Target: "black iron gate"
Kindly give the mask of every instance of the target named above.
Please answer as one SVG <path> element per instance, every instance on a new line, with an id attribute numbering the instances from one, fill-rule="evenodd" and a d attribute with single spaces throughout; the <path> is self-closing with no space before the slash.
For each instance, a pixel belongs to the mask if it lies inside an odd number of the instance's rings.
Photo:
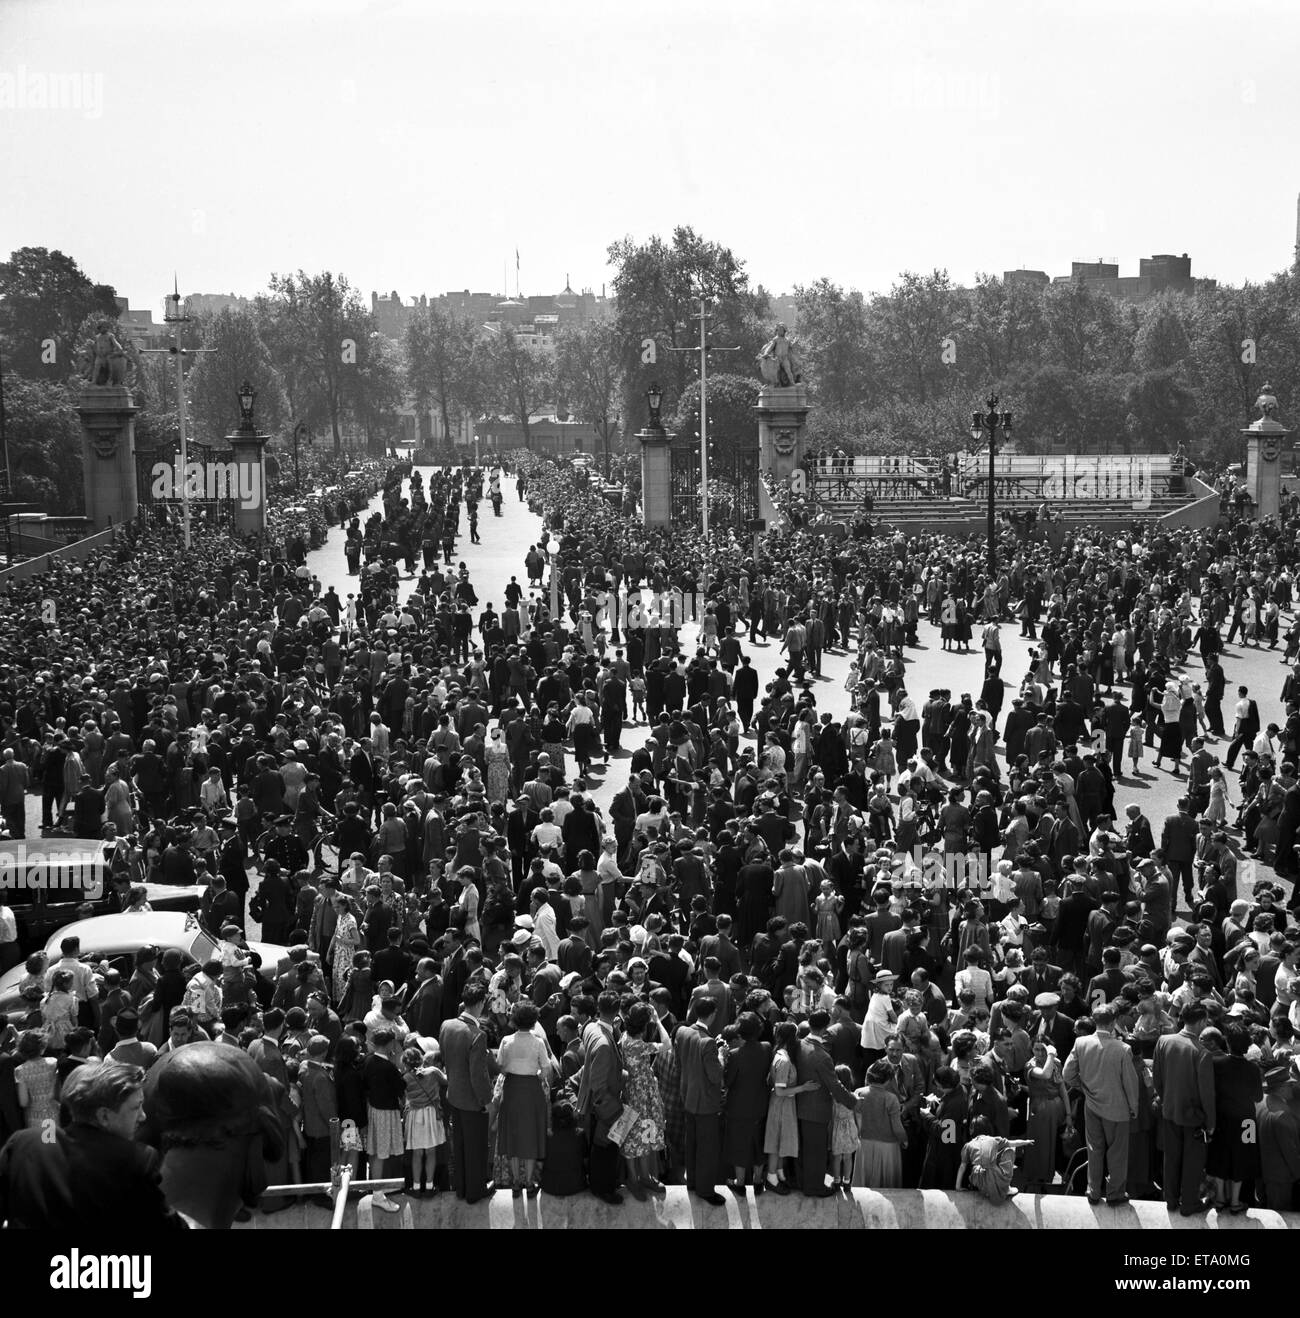
<path id="1" fill-rule="evenodd" d="M 142 523 L 152 526 L 180 526 L 183 516 L 183 503 L 178 482 L 185 480 L 185 473 L 177 468 L 179 443 L 174 442 L 150 449 L 136 449 L 138 516 Z M 203 497 L 191 497 L 189 501 L 191 527 L 202 525 L 229 529 L 234 526 L 237 492 L 227 485 L 223 488 L 219 478 L 204 481 Z M 233 471 L 234 453 L 230 450 L 217 450 L 208 445 L 190 441 L 187 445 L 188 463 L 197 464 L 206 473 L 216 464 L 230 464 Z M 219 497 L 205 497 L 212 492 Z"/>
<path id="2" fill-rule="evenodd" d="M 699 525 L 699 446 L 686 444 L 674 444 L 670 449 L 670 516 L 674 525 Z"/>
<path id="3" fill-rule="evenodd" d="M 710 482 L 710 524 L 728 525 L 739 531 L 748 531 L 759 516 L 759 453 L 753 449 L 724 449 L 715 457 Z"/>
<path id="4" fill-rule="evenodd" d="M 716 448 L 711 444 L 709 483 L 709 519 L 711 527 L 729 526 L 739 531 L 749 531 L 759 516 L 759 455 L 756 449 L 720 444 Z M 673 445 L 670 451 L 670 505 L 672 522 L 677 525 L 700 525 L 699 445 Z"/>

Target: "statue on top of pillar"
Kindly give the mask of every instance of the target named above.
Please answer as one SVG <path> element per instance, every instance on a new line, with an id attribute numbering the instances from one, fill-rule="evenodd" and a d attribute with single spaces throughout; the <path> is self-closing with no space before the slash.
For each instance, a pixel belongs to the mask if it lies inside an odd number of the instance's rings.
<path id="1" fill-rule="evenodd" d="M 765 383 L 782 387 L 790 387 L 802 382 L 801 368 L 793 347 L 789 341 L 785 324 L 778 321 L 774 336 L 763 347 L 759 356 L 760 372 Z"/>
<path id="2" fill-rule="evenodd" d="M 130 387 L 140 382 L 143 375 L 143 364 L 135 342 L 129 340 L 125 347 L 118 339 L 109 320 L 102 320 L 97 324 L 94 336 L 87 341 L 80 358 L 82 376 L 88 384 L 98 387 Z"/>

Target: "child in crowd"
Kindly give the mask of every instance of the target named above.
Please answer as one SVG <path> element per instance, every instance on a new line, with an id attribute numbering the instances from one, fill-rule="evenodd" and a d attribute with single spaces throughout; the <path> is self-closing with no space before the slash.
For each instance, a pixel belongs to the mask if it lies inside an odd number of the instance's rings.
<path id="1" fill-rule="evenodd" d="M 1137 713 L 1132 718 L 1129 731 L 1127 753 L 1132 765 L 1132 773 L 1135 778 L 1140 776 L 1139 767 L 1143 759 L 1144 739 L 1146 729 L 1145 716 L 1141 713 Z"/>
<path id="2" fill-rule="evenodd" d="M 994 1204 L 999 1204 L 1016 1196 L 1020 1192 L 1012 1187 L 1016 1153 L 1019 1149 L 1031 1147 L 1034 1141 L 1028 1139 L 1014 1140 L 994 1135 L 992 1124 L 987 1117 L 977 1116 L 970 1123 L 971 1138 L 962 1149 L 960 1166 L 957 1173 L 956 1190 L 966 1188 L 964 1182 L 969 1178 L 971 1188 Z"/>
<path id="3" fill-rule="evenodd" d="M 836 1102 L 833 1106 L 831 1137 L 831 1167 L 833 1188 L 848 1188 L 852 1183 L 854 1160 L 859 1147 L 860 1139 L 854 1110 Z M 855 1082 L 850 1066 L 841 1064 L 835 1068 L 835 1076 L 845 1088 L 853 1089 Z"/>
<path id="4" fill-rule="evenodd" d="M 832 957 L 842 935 L 839 916 L 844 906 L 844 899 L 835 889 L 832 879 L 821 879 L 819 893 L 815 900 L 816 936 L 821 942 L 827 956 Z"/>
<path id="5" fill-rule="evenodd" d="M 421 1054 L 419 1049 L 410 1046 L 402 1055 L 406 1105 L 404 1129 L 406 1147 L 412 1153 L 411 1176 L 412 1192 L 418 1195 L 438 1193 L 434 1178 L 438 1147 L 447 1142 L 440 1110 L 440 1097 L 446 1082 L 446 1075 L 438 1066 L 438 1053 L 434 1050 Z"/>

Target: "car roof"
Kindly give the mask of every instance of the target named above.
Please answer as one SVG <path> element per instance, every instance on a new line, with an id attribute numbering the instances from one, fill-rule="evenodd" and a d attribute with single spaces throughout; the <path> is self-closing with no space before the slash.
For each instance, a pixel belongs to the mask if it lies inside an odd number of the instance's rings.
<path id="1" fill-rule="evenodd" d="M 74 922 L 55 931 L 47 941 L 45 951 L 52 961 L 60 959 L 62 939 L 75 936 L 80 939 L 82 956 L 105 956 L 137 951 L 147 945 L 164 948 L 179 948 L 189 952 L 197 940 L 206 939 L 216 945 L 202 930 L 192 913 L 166 911 L 162 912 L 119 913 L 92 917 Z"/>

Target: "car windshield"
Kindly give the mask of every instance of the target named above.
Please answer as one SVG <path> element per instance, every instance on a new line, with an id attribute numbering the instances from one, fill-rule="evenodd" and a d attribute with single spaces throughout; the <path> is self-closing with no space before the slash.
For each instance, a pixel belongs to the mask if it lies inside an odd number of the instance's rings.
<path id="1" fill-rule="evenodd" d="M 207 933 L 197 926 L 192 932 L 192 940 L 185 949 L 201 966 L 216 956 L 217 948 L 217 942 Z"/>

